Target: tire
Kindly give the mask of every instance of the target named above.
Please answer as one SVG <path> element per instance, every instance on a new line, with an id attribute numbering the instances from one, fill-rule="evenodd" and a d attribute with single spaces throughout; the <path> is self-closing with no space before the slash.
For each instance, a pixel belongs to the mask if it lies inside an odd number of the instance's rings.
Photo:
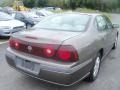
<path id="1" fill-rule="evenodd" d="M 116 38 L 112 48 L 114 50 L 117 48 L 118 36 L 116 36 Z"/>
<path id="2" fill-rule="evenodd" d="M 94 61 L 94 65 L 90 72 L 89 76 L 85 79 L 86 81 L 91 82 L 95 81 L 97 78 L 100 70 L 101 62 L 101 56 L 99 52 Z"/>

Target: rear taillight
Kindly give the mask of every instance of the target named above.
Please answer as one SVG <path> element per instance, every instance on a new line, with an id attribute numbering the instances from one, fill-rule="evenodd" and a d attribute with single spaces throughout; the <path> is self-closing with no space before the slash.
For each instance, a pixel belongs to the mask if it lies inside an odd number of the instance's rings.
<path id="1" fill-rule="evenodd" d="M 46 45 L 44 46 L 43 47 L 43 52 L 45 57 L 49 57 L 49 58 L 54 56 L 55 54 L 55 50 L 54 46 L 50 45 Z"/>
<path id="2" fill-rule="evenodd" d="M 57 53 L 57 57 L 61 60 L 69 62 L 69 61 L 73 62 L 78 60 L 78 54 L 76 50 L 73 46 L 69 45 L 61 45 L 61 47 L 59 49 Z"/>
<path id="3" fill-rule="evenodd" d="M 16 49 L 19 49 L 20 45 L 17 41 L 13 43 L 15 44 L 14 45 Z"/>
<path id="4" fill-rule="evenodd" d="M 34 42 L 34 44 L 32 43 L 28 45 L 28 43 L 24 42 L 23 44 L 23 41 L 15 39 L 12 39 L 12 37 L 9 41 L 10 47 L 19 51 L 20 51 L 34 55 L 42 57 L 47 58 L 58 60 L 68 62 L 73 62 L 78 61 L 79 57 L 78 58 L 78 54 L 76 50 L 73 46 L 69 45 L 65 45 L 51 44 L 41 44 L 37 45 L 39 44 L 36 45 Z"/>
<path id="5" fill-rule="evenodd" d="M 9 41 L 10 47 L 17 49 L 21 48 L 20 47 L 20 45 L 19 41 L 10 39 Z"/>
<path id="6" fill-rule="evenodd" d="M 13 41 L 10 37 L 9 42 L 10 47 L 13 47 Z"/>

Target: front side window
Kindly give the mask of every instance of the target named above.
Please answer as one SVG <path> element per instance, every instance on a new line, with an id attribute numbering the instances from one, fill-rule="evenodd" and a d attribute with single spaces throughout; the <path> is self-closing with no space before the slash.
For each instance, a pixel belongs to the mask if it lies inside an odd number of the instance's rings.
<path id="1" fill-rule="evenodd" d="M 107 16 L 104 16 L 105 19 L 107 23 L 108 28 L 111 29 L 113 28 L 113 26 L 110 20 Z"/>

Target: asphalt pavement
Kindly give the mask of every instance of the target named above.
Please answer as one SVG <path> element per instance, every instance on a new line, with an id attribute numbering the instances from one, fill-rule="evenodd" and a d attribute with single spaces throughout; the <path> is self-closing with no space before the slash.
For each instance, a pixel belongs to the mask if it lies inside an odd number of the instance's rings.
<path id="1" fill-rule="evenodd" d="M 72 86 L 68 87 L 63 87 L 55 85 L 42 81 L 29 77 L 20 73 L 13 69 L 8 66 L 5 60 L 5 56 L 6 48 L 8 47 L 8 43 L 6 43 L 0 44 L 0 90 L 120 90 L 120 57 L 120 38 L 118 41 L 118 48 L 115 50 L 110 52 L 109 54 L 102 63 L 100 72 L 98 78 L 95 82 L 91 83 L 85 82 L 87 81 L 82 81 Z M 112 14 L 112 21 L 117 24 L 120 24 L 120 15 Z"/>

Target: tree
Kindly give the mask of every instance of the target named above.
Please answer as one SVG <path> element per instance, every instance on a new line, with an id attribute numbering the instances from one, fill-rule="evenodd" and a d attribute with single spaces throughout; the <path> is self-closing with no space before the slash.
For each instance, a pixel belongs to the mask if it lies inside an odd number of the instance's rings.
<path id="1" fill-rule="evenodd" d="M 24 5 L 27 7 L 31 8 L 35 6 L 35 0 L 23 0 Z"/>
<path id="2" fill-rule="evenodd" d="M 0 2 L 0 6 L 4 7 L 7 6 L 12 6 L 14 1 L 15 0 L 4 0 Z"/>
<path id="3" fill-rule="evenodd" d="M 43 7 L 47 5 L 47 0 L 35 0 L 35 7 Z"/>
<path id="4" fill-rule="evenodd" d="M 50 6 L 59 7 L 69 9 L 75 9 L 80 7 L 81 8 L 85 8 L 83 7 L 97 10 L 106 11 L 111 11 L 113 8 L 118 9 L 118 6 L 120 9 L 120 0 L 23 0 L 25 6 L 30 7 L 34 7 L 35 6 L 39 7 Z"/>

